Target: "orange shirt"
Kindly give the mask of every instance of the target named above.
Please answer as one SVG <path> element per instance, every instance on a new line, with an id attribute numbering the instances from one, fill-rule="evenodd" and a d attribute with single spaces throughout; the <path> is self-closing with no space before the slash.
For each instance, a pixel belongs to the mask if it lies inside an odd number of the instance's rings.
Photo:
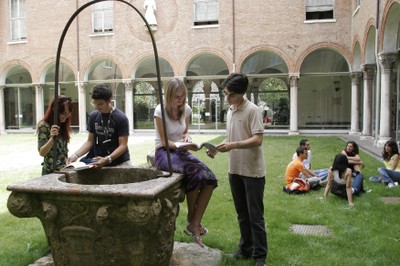
<path id="1" fill-rule="evenodd" d="M 297 158 L 293 160 L 288 164 L 285 174 L 286 185 L 291 184 L 294 178 L 295 178 L 299 177 L 300 173 L 305 169 L 301 159 L 302 158 L 298 157 Z"/>

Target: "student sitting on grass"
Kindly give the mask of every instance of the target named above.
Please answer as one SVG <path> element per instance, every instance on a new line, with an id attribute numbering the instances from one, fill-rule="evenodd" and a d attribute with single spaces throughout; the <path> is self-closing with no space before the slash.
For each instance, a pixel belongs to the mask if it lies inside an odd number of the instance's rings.
<path id="1" fill-rule="evenodd" d="M 301 146 L 296 149 L 297 158 L 290 162 L 287 167 L 285 174 L 286 186 L 290 185 L 294 180 L 294 179 L 299 177 L 301 173 L 306 179 L 307 179 L 312 189 L 313 188 L 319 186 L 321 183 L 321 179 L 317 177 L 314 173 L 310 173 L 304 166 L 303 164 L 303 160 L 307 159 L 308 155 L 308 149 L 302 146 Z"/>
<path id="2" fill-rule="evenodd" d="M 399 161 L 400 157 L 397 143 L 393 140 L 390 140 L 385 143 L 384 148 L 382 154 L 383 161 L 385 168 L 382 167 L 378 169 L 380 176 L 376 177 L 370 177 L 371 182 L 383 183 L 387 184 L 388 188 L 392 188 L 397 186 L 400 181 L 400 166 Z"/>
<path id="3" fill-rule="evenodd" d="M 343 198 L 347 198 L 349 206 L 353 207 L 353 195 L 357 195 L 362 191 L 363 183 L 363 179 L 361 175 L 356 175 L 352 183 L 352 171 L 349 165 L 348 160 L 346 155 L 342 154 L 339 154 L 335 156 L 332 167 L 329 169 L 328 178 L 328 182 L 323 195 L 322 200 L 328 196 L 329 192 Z"/>
<path id="4" fill-rule="evenodd" d="M 329 168 L 317 170 L 311 170 L 312 151 L 311 150 L 310 141 L 307 139 L 303 139 L 299 141 L 299 146 L 305 147 L 308 151 L 308 155 L 306 160 L 305 158 L 303 161 L 303 164 L 306 170 L 311 176 L 315 176 L 321 179 L 322 180 L 326 180 L 327 178 Z M 294 160 L 298 157 L 296 151 L 291 158 Z M 306 177 L 304 176 L 301 172 L 299 177 L 304 178 Z"/>

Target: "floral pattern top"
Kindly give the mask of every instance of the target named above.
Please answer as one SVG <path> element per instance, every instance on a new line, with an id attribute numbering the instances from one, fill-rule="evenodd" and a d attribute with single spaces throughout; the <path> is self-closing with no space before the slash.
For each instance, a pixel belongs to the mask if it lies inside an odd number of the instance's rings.
<path id="1" fill-rule="evenodd" d="M 68 144 L 66 140 L 62 138 L 57 138 L 57 155 L 56 170 L 60 170 L 66 163 L 68 156 Z M 50 137 L 50 125 L 46 122 L 41 121 L 38 126 L 38 150 L 45 144 L 46 144 Z M 42 175 L 48 174 L 52 173 L 53 163 L 53 149 L 51 149 L 48 154 L 44 158 L 42 165 Z"/>

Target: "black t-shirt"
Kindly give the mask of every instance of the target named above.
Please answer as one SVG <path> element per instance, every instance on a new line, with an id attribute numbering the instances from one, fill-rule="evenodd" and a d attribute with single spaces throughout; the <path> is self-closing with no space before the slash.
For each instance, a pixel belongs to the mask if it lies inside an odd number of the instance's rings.
<path id="1" fill-rule="evenodd" d="M 95 140 L 93 151 L 93 157 L 100 156 L 105 157 L 111 154 L 119 145 L 119 136 L 129 136 L 129 123 L 128 119 L 124 113 L 118 109 L 114 108 L 110 113 L 102 113 L 96 110 L 89 115 L 88 127 L 88 131 L 94 134 Z M 122 163 L 131 159 L 128 148 L 121 156 L 117 158 L 113 158 L 113 162 L 107 166 L 114 166 Z"/>

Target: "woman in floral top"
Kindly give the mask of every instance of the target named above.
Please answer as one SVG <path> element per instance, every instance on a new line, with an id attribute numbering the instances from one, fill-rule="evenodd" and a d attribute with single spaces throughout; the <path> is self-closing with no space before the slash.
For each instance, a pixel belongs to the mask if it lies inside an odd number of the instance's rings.
<path id="1" fill-rule="evenodd" d="M 57 141 L 57 147 L 56 170 L 61 169 L 66 164 L 66 160 L 68 157 L 68 145 L 70 138 L 71 127 L 70 126 L 70 119 L 73 108 L 71 97 L 59 96 L 58 99 L 58 125 L 54 123 L 54 98 L 51 102 L 47 110 L 43 119 L 37 124 L 38 140 L 38 150 L 40 155 L 44 157 L 44 160 L 42 164 L 42 175 L 53 173 L 53 157 L 54 153 L 52 148 L 55 140 Z"/>

